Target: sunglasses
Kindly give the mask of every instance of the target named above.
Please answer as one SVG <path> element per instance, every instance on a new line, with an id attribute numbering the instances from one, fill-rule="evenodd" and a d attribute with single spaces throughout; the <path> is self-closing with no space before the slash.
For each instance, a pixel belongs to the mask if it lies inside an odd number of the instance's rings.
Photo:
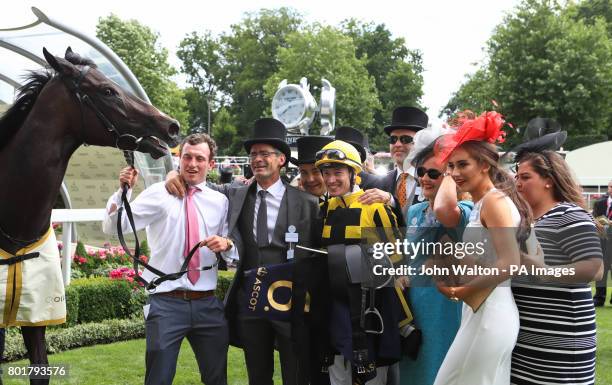
<path id="1" fill-rule="evenodd" d="M 322 150 L 318 151 L 315 155 L 315 160 L 318 161 L 324 159 L 340 160 L 344 160 L 347 158 L 345 153 L 339 150 L 335 149 L 328 149 L 326 150 Z"/>
<path id="2" fill-rule="evenodd" d="M 442 174 L 443 173 L 436 169 L 427 169 L 424 167 L 418 167 L 416 171 L 418 177 L 423 177 L 426 173 L 430 179 L 435 180 L 439 178 Z"/>
<path id="3" fill-rule="evenodd" d="M 395 144 L 398 140 L 399 139 L 402 144 L 409 144 L 413 142 L 413 137 L 408 135 L 404 135 L 400 136 L 390 136 L 389 141 L 390 144 Z"/>

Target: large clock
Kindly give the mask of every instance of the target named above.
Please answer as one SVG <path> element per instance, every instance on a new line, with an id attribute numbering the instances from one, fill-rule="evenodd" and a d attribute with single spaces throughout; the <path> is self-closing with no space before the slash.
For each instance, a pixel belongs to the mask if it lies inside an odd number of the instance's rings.
<path id="1" fill-rule="evenodd" d="M 281 82 L 272 100 L 272 116 L 283 123 L 287 129 L 289 133 L 307 135 L 308 130 L 314 119 L 317 106 L 316 102 L 309 89 L 307 79 L 303 77 L 300 81 L 300 85 L 292 84 L 287 84 L 286 79 Z"/>

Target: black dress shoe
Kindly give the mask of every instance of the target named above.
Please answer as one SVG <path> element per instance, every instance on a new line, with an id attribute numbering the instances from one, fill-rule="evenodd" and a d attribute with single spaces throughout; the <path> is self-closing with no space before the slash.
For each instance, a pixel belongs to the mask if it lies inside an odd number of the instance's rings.
<path id="1" fill-rule="evenodd" d="M 595 307 L 600 307 L 604 306 L 605 302 L 605 299 L 601 298 L 599 298 L 595 297 L 594 299 L 593 297 L 593 303 Z M 612 299 L 611 302 L 612 304 Z"/>

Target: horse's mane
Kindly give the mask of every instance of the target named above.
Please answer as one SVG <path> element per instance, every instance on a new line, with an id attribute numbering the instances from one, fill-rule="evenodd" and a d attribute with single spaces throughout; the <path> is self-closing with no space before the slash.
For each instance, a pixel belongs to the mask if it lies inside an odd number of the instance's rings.
<path id="1" fill-rule="evenodd" d="M 43 88 L 54 75 L 56 72 L 49 68 L 39 71 L 29 71 L 25 77 L 26 81 L 18 90 L 17 100 L 13 104 L 0 119 L 0 150 L 4 147 L 21 126 L 31 110 Z M 75 65 L 87 65 L 94 68 L 96 67 L 95 63 L 91 60 L 83 57 L 69 50 L 67 50 L 65 59 Z"/>
<path id="2" fill-rule="evenodd" d="M 30 71 L 26 77 L 26 83 L 19 88 L 17 98 L 13 105 L 10 107 L 0 119 L 0 150 L 4 147 L 12 136 L 16 133 L 29 113 L 42 89 L 53 76 L 51 72 L 45 70 L 43 71 Z"/>

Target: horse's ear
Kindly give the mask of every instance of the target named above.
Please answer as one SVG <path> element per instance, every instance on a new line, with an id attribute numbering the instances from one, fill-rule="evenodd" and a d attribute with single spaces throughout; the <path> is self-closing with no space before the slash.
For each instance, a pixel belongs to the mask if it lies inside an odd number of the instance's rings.
<path id="1" fill-rule="evenodd" d="M 71 56 L 69 55 L 73 55 L 73 52 L 70 46 L 68 46 L 65 53 L 65 59 L 67 59 Z"/>
<path id="2" fill-rule="evenodd" d="M 77 68 L 71 63 L 64 59 L 55 56 L 50 53 L 43 46 L 43 53 L 46 60 L 52 68 L 60 74 L 66 76 L 76 76 L 79 72 Z"/>

